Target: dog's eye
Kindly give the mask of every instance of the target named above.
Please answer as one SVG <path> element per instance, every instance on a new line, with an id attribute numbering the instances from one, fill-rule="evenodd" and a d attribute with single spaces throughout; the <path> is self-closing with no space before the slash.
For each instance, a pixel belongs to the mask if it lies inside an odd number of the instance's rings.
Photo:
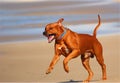
<path id="1" fill-rule="evenodd" d="M 54 28 L 49 28 L 49 30 L 52 30 Z"/>

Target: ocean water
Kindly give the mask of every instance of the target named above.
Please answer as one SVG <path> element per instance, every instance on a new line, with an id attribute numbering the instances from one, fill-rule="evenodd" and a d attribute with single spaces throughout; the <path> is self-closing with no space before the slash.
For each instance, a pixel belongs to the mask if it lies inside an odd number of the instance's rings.
<path id="1" fill-rule="evenodd" d="M 12 3 L 5 2 L 0 3 L 0 43 L 10 42 L 21 41 L 28 41 L 45 39 L 45 38 L 42 34 L 44 30 L 45 25 L 52 22 L 56 22 L 59 18 L 64 18 L 64 20 L 63 25 L 68 28 L 78 33 L 92 34 L 94 29 L 97 24 L 97 19 L 98 21 L 97 15 L 98 13 L 100 14 L 102 23 L 98 31 L 97 35 L 117 34 L 119 34 L 120 30 L 119 18 L 118 3 L 111 0 L 103 0 L 101 1 L 97 0 L 85 1 L 83 0 L 79 1 L 75 0 L 76 1 L 64 1 L 54 2 L 57 4 L 62 4 L 62 6 L 60 5 L 54 5 L 49 1 L 42 2 L 36 3 L 16 3 L 10 2 Z M 94 8 L 102 9 L 104 10 L 97 13 L 93 13 L 97 10 Z M 88 11 L 88 10 L 87 8 L 94 9 L 90 11 Z M 64 2 L 70 4 L 63 4 Z M 112 8 L 110 9 L 106 10 L 108 9 L 106 8 Z"/>

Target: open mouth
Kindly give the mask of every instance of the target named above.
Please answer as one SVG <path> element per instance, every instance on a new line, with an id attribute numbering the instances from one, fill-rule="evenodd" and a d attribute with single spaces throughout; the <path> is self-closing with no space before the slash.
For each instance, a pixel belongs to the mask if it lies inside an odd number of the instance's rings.
<path id="1" fill-rule="evenodd" d="M 51 43 L 55 38 L 55 34 L 49 34 L 48 37 L 48 43 Z"/>

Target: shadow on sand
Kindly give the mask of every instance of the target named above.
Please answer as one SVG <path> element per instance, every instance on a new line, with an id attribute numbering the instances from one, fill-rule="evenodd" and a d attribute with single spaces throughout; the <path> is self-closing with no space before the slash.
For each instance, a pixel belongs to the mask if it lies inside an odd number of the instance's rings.
<path id="1" fill-rule="evenodd" d="M 83 80 L 77 80 L 79 81 L 73 80 L 72 79 L 68 81 L 58 82 L 59 83 L 83 83 Z M 92 80 L 89 82 L 95 82 L 99 80 L 97 80 Z"/>

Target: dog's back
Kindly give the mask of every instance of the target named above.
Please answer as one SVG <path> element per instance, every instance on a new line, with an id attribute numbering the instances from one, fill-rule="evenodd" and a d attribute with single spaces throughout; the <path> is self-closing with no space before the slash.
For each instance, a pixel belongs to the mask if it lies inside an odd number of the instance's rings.
<path id="1" fill-rule="evenodd" d="M 79 34 L 79 38 L 80 46 L 79 46 L 81 50 L 81 51 L 83 54 L 86 50 L 93 49 L 93 45 L 95 42 L 99 42 L 98 41 L 96 38 L 96 37 L 86 34 Z"/>

